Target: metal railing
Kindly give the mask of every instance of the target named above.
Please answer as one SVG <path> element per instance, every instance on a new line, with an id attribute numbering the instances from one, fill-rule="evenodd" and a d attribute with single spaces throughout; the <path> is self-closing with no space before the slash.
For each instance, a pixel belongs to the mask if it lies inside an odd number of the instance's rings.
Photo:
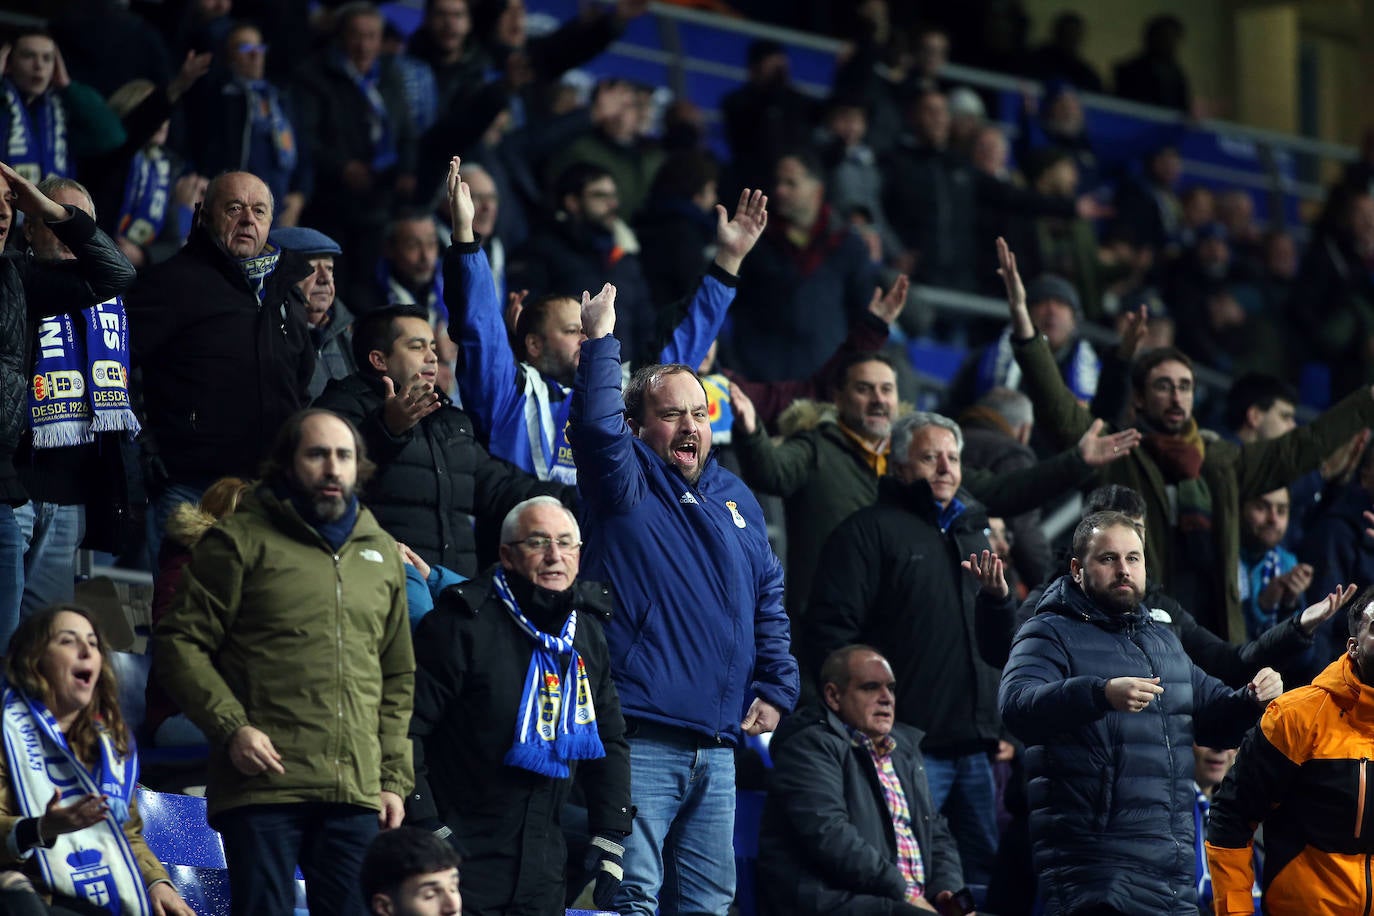
<path id="1" fill-rule="evenodd" d="M 1184 174 L 1266 193 L 1275 197 L 1291 194 L 1308 201 L 1320 201 L 1326 190 L 1317 182 L 1284 176 L 1277 165 L 1285 154 L 1301 164 L 1300 175 L 1316 176 L 1321 162 L 1347 163 L 1359 157 L 1355 147 L 1217 119 L 1194 120 L 1180 112 L 1095 93 L 1080 93 L 1085 109 L 1124 115 L 1156 124 L 1212 133 L 1221 137 L 1254 144 L 1264 167 L 1263 175 L 1189 159 L 1183 161 Z M 648 48 L 624 40 L 614 43 L 609 50 L 616 55 L 661 65 L 668 71 L 668 86 L 683 96 L 689 74 L 699 74 L 743 82 L 748 73 L 744 67 L 685 54 L 678 30 L 679 24 L 707 27 L 753 38 L 771 39 L 793 48 L 838 55 L 846 43 L 824 36 L 656 2 L 649 5 L 649 15 L 655 17 L 663 49 Z M 1043 87 L 1034 80 L 950 63 L 941 72 L 941 76 L 982 89 L 1043 95 Z M 829 94 L 830 85 L 797 79 L 793 84 L 801 91 L 821 98 Z M 708 107 L 704 112 L 710 123 L 719 123 L 719 112 Z M 606 4 L 613 0 L 594 0 Z"/>

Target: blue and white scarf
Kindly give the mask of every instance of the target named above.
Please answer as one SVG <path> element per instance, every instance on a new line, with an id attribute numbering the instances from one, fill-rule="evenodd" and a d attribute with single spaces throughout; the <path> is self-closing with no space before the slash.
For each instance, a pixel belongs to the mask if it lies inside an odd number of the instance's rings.
<path id="1" fill-rule="evenodd" d="M 131 804 L 139 774 L 138 757 L 133 746 L 125 758 L 118 754 L 112 737 L 103 727 L 98 730 L 100 757 L 98 772 L 92 773 L 75 757 L 50 710 L 6 683 L 0 701 L 3 706 L 3 734 L 11 784 L 22 817 L 41 817 L 56 790 L 61 790 L 63 801 L 70 805 L 89 793 L 106 796 L 110 814 L 101 822 L 79 831 L 58 836 L 49 848 L 38 847 L 20 856 L 36 855 L 42 879 L 51 891 L 91 902 L 119 916 L 142 916 L 152 913 L 143 881 L 123 826 L 129 820 Z"/>
<path id="2" fill-rule="evenodd" d="M 72 177 L 68 151 L 68 134 L 65 106 L 52 90 L 45 92 L 34 102 L 32 110 L 24 103 L 22 95 L 9 79 L 0 81 L 5 113 L 5 135 L 4 160 L 23 177 L 35 183 L 51 176 Z"/>
<path id="3" fill-rule="evenodd" d="M 239 265 L 261 304 L 265 302 L 265 285 L 267 280 L 276 268 L 281 252 L 281 248 L 269 244 L 265 251 L 257 256 L 238 260 Z"/>
<path id="4" fill-rule="evenodd" d="M 414 294 L 391 272 L 388 260 L 384 258 L 377 263 L 377 278 L 380 286 L 385 292 L 388 305 L 418 306 L 427 310 L 431 324 L 449 321 L 449 315 L 444 296 L 443 270 L 441 265 L 436 264 L 434 276 L 424 302 L 418 301 Z"/>
<path id="5" fill-rule="evenodd" d="M 533 366 L 523 362 L 518 364 L 518 369 L 523 376 L 526 395 L 524 402 L 524 415 L 534 474 L 539 480 L 550 480 L 575 486 L 577 481 L 577 471 L 567 433 L 571 403 L 571 390 L 562 388 L 558 383 L 545 377 Z M 550 388 L 557 385 L 563 397 L 553 402 Z"/>
<path id="6" fill-rule="evenodd" d="M 513 745 L 504 758 L 503 763 L 553 778 L 567 778 L 570 773 L 567 760 L 604 758 L 605 751 L 598 734 L 591 688 L 583 661 L 574 647 L 577 613 L 572 610 L 560 634 L 556 637 L 537 629 L 518 608 L 503 570 L 498 569 L 493 576 L 493 588 L 519 628 L 535 643 L 518 714 Z M 568 685 L 575 685 L 575 702 L 568 702 L 563 693 Z M 561 677 L 556 664 L 560 655 L 568 656 L 567 666 Z"/>
<path id="7" fill-rule="evenodd" d="M 74 315 L 64 314 L 43 320 L 39 326 L 34 368 L 28 388 L 29 413 L 34 449 L 74 446 L 92 442 L 96 433 L 124 431 L 136 436 L 141 428 L 132 409 L 128 385 L 129 347 L 129 326 L 121 296 L 82 311 L 80 332 Z"/>
<path id="8" fill-rule="evenodd" d="M 150 146 L 136 153 L 130 165 L 120 210 L 117 232 L 136 245 L 145 246 L 151 243 L 161 232 L 165 224 L 171 183 L 171 161 L 163 148 Z"/>
<path id="9" fill-rule="evenodd" d="M 281 102 L 279 90 L 265 80 L 252 80 L 234 84 L 245 92 L 247 99 L 247 108 L 251 132 L 263 131 L 270 138 L 275 155 L 277 168 L 289 174 L 295 167 L 299 156 L 293 128 Z"/>
<path id="10" fill-rule="evenodd" d="M 980 359 L 977 370 L 977 391 L 978 397 L 997 386 L 1019 390 L 1022 374 L 1011 347 L 1011 331 L 1008 327 L 995 343 L 987 348 Z M 1081 338 L 1071 345 L 1073 351 L 1067 366 L 1063 368 L 1064 382 L 1080 402 L 1091 401 L 1096 393 L 1100 372 L 1100 360 L 1092 346 Z"/>
<path id="11" fill-rule="evenodd" d="M 370 142 L 374 145 L 371 167 L 376 172 L 383 172 L 395 165 L 399 158 L 391 116 L 379 88 L 381 65 L 380 60 L 375 61 L 366 74 L 360 73 L 348 59 L 342 59 L 342 67 L 366 101 Z"/>

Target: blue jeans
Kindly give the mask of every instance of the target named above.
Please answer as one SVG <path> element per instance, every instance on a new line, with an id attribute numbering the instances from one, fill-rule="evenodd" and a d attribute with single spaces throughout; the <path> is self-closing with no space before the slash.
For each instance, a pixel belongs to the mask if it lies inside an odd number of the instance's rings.
<path id="1" fill-rule="evenodd" d="M 933 805 L 945 815 L 958 846 L 965 879 L 968 884 L 988 885 L 998 843 L 995 783 L 990 759 L 985 752 L 962 756 L 942 757 L 927 753 L 925 757 L 925 767 Z"/>
<path id="2" fill-rule="evenodd" d="M 232 916 L 292 916 L 296 898 L 295 870 L 298 864 L 305 881 L 307 901 L 311 916 L 367 916 L 359 888 L 359 871 L 365 850 L 378 831 L 378 812 L 358 806 L 318 803 L 243 806 L 219 813 L 212 826 L 221 833 L 229 874 Z"/>
<path id="3" fill-rule="evenodd" d="M 31 501 L 15 510 L 15 516 L 25 540 L 24 577 L 24 592 L 21 604 L 21 617 L 26 617 L 48 606 L 73 600 L 76 571 L 76 553 L 85 534 L 85 507 L 81 505 L 61 505 L 53 503 Z"/>
<path id="4" fill-rule="evenodd" d="M 677 916 L 683 914 L 726 916 L 734 896 L 736 876 L 733 849 L 735 794 L 734 750 L 728 747 L 699 748 L 692 732 L 640 722 L 634 737 L 630 738 L 632 797 L 637 808 L 632 834 L 625 839 L 624 880 L 615 899 L 615 909 L 622 914 Z"/>
<path id="5" fill-rule="evenodd" d="M 16 516 L 16 510 L 8 504 L 0 503 L 0 653 L 6 651 L 10 639 L 19 622 L 24 589 L 24 537 Z"/>
<path id="6" fill-rule="evenodd" d="M 146 516 L 146 533 L 149 562 L 148 568 L 156 573 L 159 568 L 159 555 L 161 543 L 169 517 L 178 504 L 183 503 L 197 504 L 207 488 L 183 483 L 170 483 L 150 506 Z"/>

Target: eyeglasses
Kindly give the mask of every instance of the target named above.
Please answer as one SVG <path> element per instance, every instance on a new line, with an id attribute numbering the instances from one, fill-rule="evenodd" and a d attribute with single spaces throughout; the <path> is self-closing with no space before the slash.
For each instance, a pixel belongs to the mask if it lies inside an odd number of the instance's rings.
<path id="1" fill-rule="evenodd" d="M 1153 380 L 1149 385 L 1151 391 L 1158 394 L 1187 394 L 1193 391 L 1193 381 L 1185 378 L 1176 383 L 1171 379 L 1163 378 Z"/>
<path id="2" fill-rule="evenodd" d="M 507 542 L 507 546 L 518 546 L 530 554 L 540 554 L 545 552 L 553 545 L 559 553 L 573 553 L 580 550 L 583 542 L 575 541 L 569 537 L 561 537 L 556 539 L 543 535 L 532 535 L 520 541 Z"/>
<path id="3" fill-rule="evenodd" d="M 241 43 L 235 46 L 236 51 L 241 54 L 260 53 L 266 53 L 269 46 L 265 43 Z"/>

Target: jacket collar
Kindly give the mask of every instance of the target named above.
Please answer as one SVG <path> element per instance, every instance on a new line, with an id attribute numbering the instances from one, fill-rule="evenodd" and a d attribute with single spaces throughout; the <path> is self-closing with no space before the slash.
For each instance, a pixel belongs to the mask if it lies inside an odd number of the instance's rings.
<path id="1" fill-rule="evenodd" d="M 272 484 L 264 482 L 244 495 L 239 511 L 257 515 L 281 533 L 299 541 L 318 545 L 332 554 L 340 552 L 333 549 L 319 532 L 297 512 L 288 500 L 279 499 L 272 491 Z M 372 515 L 359 502 L 357 517 L 351 532 L 344 545 L 378 534 L 382 531 Z"/>
<path id="2" fill-rule="evenodd" d="M 603 621 L 609 620 L 614 610 L 614 594 L 609 584 L 578 578 L 570 588 L 572 592 L 571 607 L 576 610 L 591 612 Z M 463 603 L 472 615 L 476 616 L 482 606 L 493 593 L 492 575 L 497 567 L 494 565 L 477 577 L 450 587 L 444 591 Z"/>
<path id="3" fill-rule="evenodd" d="M 937 504 L 927 481 L 919 479 L 908 484 L 891 475 L 879 477 L 878 503 L 895 507 L 914 514 L 935 525 L 940 526 L 942 515 L 947 509 Z M 961 522 L 966 522 L 971 516 L 985 513 L 985 508 L 966 491 L 960 487 L 954 498 L 963 505 L 963 510 L 947 527 L 965 528 Z"/>
<path id="4" fill-rule="evenodd" d="M 236 259 L 231 256 L 199 221 L 200 208 L 197 208 L 195 225 L 188 236 L 184 249 L 188 253 L 209 263 L 245 290 L 249 289 L 248 282 Z M 311 274 L 311 269 L 307 260 L 298 252 L 283 249 L 275 269 L 267 282 L 270 287 L 284 280 L 292 286 Z"/>
<path id="5" fill-rule="evenodd" d="M 1329 664 L 1313 681 L 1311 685 L 1327 692 L 1341 709 L 1352 714 L 1351 721 L 1365 726 L 1364 731 L 1374 731 L 1374 687 L 1367 685 L 1361 680 L 1348 653 Z"/>
<path id="6" fill-rule="evenodd" d="M 1068 575 L 1063 575 L 1050 584 L 1036 606 L 1036 613 L 1049 612 L 1091 623 L 1105 629 L 1114 630 L 1124 629 L 1129 625 L 1140 626 L 1151 618 L 1143 603 L 1139 604 L 1129 612 L 1117 614 L 1109 613 L 1101 608 L 1087 596 L 1079 585 Z"/>

